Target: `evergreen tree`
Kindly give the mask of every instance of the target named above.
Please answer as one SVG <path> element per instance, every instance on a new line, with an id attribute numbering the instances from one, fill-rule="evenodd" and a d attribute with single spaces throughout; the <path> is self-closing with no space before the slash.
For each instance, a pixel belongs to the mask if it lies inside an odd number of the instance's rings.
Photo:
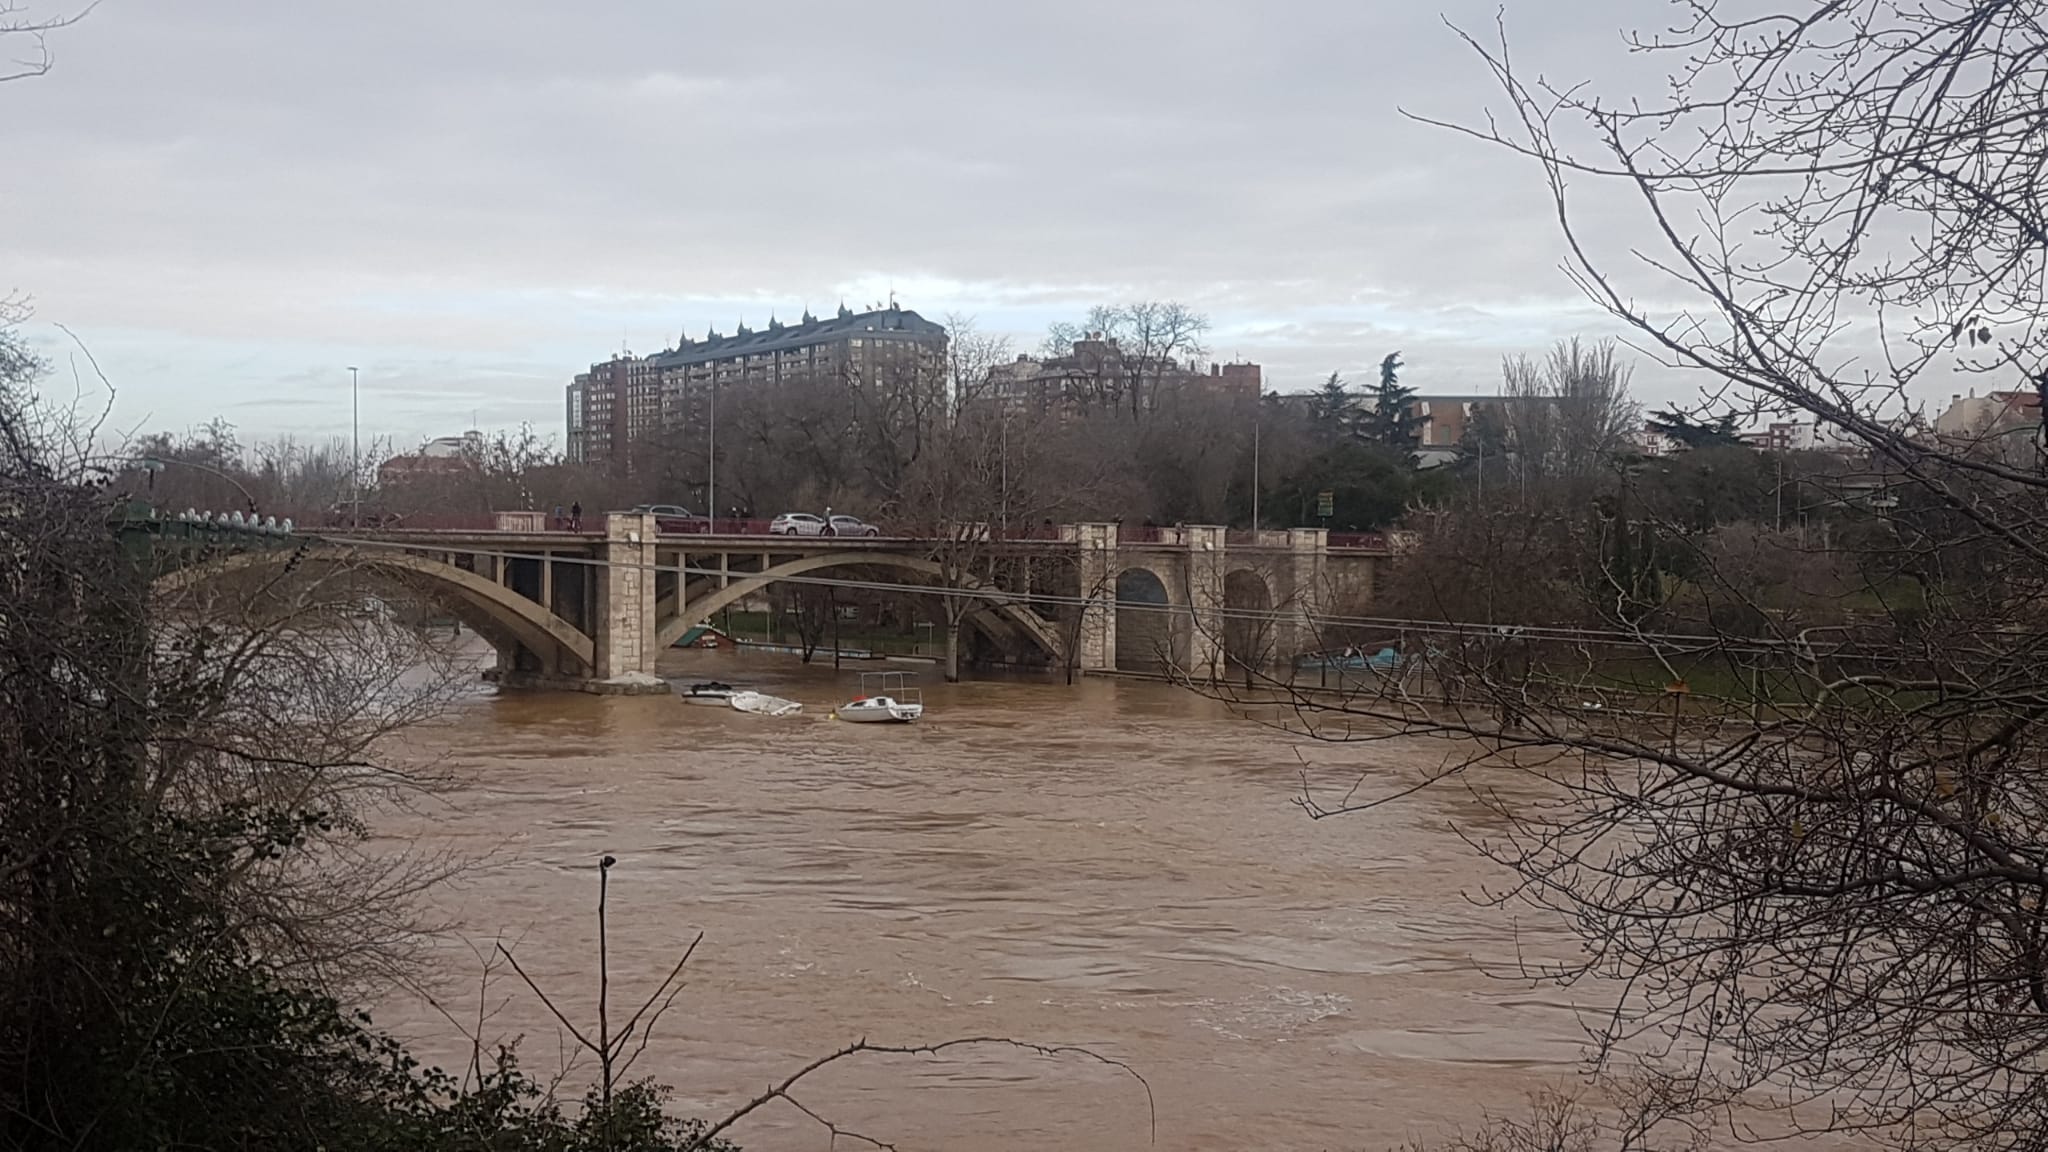
<path id="1" fill-rule="evenodd" d="M 1367 441 L 1404 452 L 1412 451 L 1420 439 L 1420 426 L 1427 418 L 1415 414 L 1410 407 L 1414 392 L 1398 382 L 1398 372 L 1402 365 L 1397 351 L 1384 357 L 1380 365 L 1380 381 L 1373 394 L 1370 410 L 1363 413 L 1357 433 Z"/>
<path id="2" fill-rule="evenodd" d="M 1462 460 L 1485 458 L 1495 460 L 1504 459 L 1509 451 L 1511 439 L 1505 417 L 1498 403 L 1475 403 L 1459 446 L 1459 455 Z"/>
<path id="3" fill-rule="evenodd" d="M 1346 438 L 1354 433 L 1359 419 L 1358 396 L 1349 390 L 1348 385 L 1339 372 L 1333 371 L 1322 386 L 1313 396 L 1310 406 L 1311 418 L 1317 430 L 1332 440 Z"/>
<path id="4" fill-rule="evenodd" d="M 1731 413 L 1709 420 L 1696 420 L 1675 405 L 1663 411 L 1652 413 L 1646 423 L 1651 430 L 1690 449 L 1709 447 L 1743 446 L 1736 427 L 1736 417 Z"/>

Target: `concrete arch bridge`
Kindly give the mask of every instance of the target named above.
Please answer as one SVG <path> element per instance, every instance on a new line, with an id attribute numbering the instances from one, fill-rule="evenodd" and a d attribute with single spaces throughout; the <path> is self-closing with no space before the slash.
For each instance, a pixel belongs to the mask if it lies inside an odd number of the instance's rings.
<path id="1" fill-rule="evenodd" d="M 1314 646 L 1315 618 L 1334 590 L 1368 591 L 1383 548 L 1332 549 L 1321 530 L 1243 533 L 1212 527 L 1141 530 L 1121 539 L 1117 524 L 1069 524 L 1043 539 L 990 541 L 970 550 L 917 539 L 664 535 L 651 515 L 609 514 L 594 531 L 468 530 L 370 530 L 264 541 L 172 572 L 159 581 L 177 587 L 269 565 L 340 565 L 438 603 L 494 645 L 500 682 L 612 692 L 656 671 L 659 655 L 730 606 L 779 583 L 808 578 L 847 578 L 901 585 L 905 595 L 979 592 L 962 622 L 984 648 L 1013 663 L 1073 667 L 1082 672 L 1173 670 L 1200 678 L 1287 659 Z"/>

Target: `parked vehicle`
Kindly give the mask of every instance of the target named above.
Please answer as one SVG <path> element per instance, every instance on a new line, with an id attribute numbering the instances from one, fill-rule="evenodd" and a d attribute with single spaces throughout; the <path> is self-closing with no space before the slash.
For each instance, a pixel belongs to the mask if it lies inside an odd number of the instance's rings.
<path id="1" fill-rule="evenodd" d="M 350 501 L 342 501 L 334 504 L 326 511 L 326 527 L 337 529 L 358 526 L 365 529 L 385 529 L 398 527 L 402 522 L 403 516 L 371 504 L 362 504 L 359 509 Z"/>
<path id="2" fill-rule="evenodd" d="M 709 529 L 708 518 L 693 514 L 681 506 L 670 504 L 642 504 L 634 507 L 633 512 L 643 514 L 652 514 L 657 518 L 657 531 L 672 532 L 703 532 Z"/>
<path id="3" fill-rule="evenodd" d="M 854 516 L 836 514 L 829 517 L 822 532 L 826 536 L 849 537 L 878 537 L 880 533 L 877 527 L 867 523 Z"/>
<path id="4" fill-rule="evenodd" d="M 774 518 L 770 525 L 769 532 L 774 535 L 804 536 L 827 535 L 827 521 L 822 517 L 802 512 L 786 512 Z"/>

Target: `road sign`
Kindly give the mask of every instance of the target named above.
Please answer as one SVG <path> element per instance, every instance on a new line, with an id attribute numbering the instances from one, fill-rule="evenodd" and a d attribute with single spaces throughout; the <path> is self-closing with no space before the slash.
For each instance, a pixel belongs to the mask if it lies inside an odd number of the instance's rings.
<path id="1" fill-rule="evenodd" d="M 1334 513 L 1334 491 L 1325 489 L 1318 492 L 1317 497 L 1317 516 L 1324 518 L 1331 517 Z"/>

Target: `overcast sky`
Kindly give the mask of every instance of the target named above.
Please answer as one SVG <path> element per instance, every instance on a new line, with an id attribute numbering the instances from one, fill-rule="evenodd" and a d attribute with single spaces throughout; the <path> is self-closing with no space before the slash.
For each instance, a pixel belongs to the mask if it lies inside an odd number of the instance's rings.
<path id="1" fill-rule="evenodd" d="M 1363 382 L 1386 351 L 1401 350 L 1420 391 L 1493 391 L 1503 352 L 1539 352 L 1557 336 L 1612 331 L 1557 272 L 1558 241 L 1538 172 L 1484 146 L 1403 120 L 1398 109 L 1474 118 L 1494 99 L 1486 75 L 1441 20 L 1490 29 L 1497 0 L 1097 0 L 1093 3 L 710 3 L 687 0 L 310 2 L 108 0 L 54 40 L 50 75 L 0 87 L 0 285 L 34 297 L 33 334 L 69 372 L 68 326 L 118 385 L 118 427 L 183 427 L 223 414 L 251 435 L 346 433 L 349 364 L 361 366 L 364 436 L 419 437 L 529 421 L 559 436 L 565 382 L 620 347 L 655 352 L 677 335 L 895 298 L 932 318 L 962 312 L 1032 348 L 1049 322 L 1125 299 L 1178 298 L 1213 316 L 1215 353 L 1266 364 L 1270 387 L 1302 391 L 1334 369 Z M 1622 27 L 1662 20 L 1661 0 L 1507 0 L 1506 18 L 1520 57 L 1555 76 L 1625 76 Z M 1684 393 L 1686 382 L 1644 371 L 1637 390 L 1658 401 Z"/>

